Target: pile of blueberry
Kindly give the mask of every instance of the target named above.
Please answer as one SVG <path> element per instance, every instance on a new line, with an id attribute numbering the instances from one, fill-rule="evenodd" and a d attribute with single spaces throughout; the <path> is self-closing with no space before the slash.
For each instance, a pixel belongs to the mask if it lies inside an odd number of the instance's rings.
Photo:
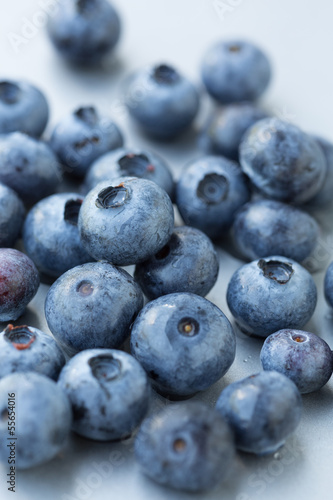
<path id="1" fill-rule="evenodd" d="M 182 490 L 199 491 L 214 487 L 225 477 L 233 462 L 235 448 L 258 455 L 273 454 L 300 423 L 302 405 L 301 394 L 319 390 L 332 376 L 333 358 L 329 345 L 315 334 L 301 330 L 317 308 L 317 288 L 311 275 L 302 265 L 315 249 L 321 231 L 317 222 L 307 211 L 309 207 L 330 207 L 333 185 L 333 145 L 261 110 L 255 103 L 270 83 L 271 69 L 267 56 L 254 44 L 240 40 L 219 42 L 203 56 L 202 84 L 216 104 L 214 113 L 199 134 L 202 156 L 188 164 L 175 183 L 167 162 L 154 152 L 125 147 L 122 133 L 110 117 L 102 115 L 93 107 L 82 107 L 71 112 L 54 129 L 48 141 L 41 139 L 50 115 L 44 94 L 28 82 L 2 80 L 0 87 L 0 321 L 7 323 L 0 335 L 0 460 L 7 461 L 8 392 L 16 394 L 19 410 L 17 417 L 17 468 L 27 469 L 52 459 L 63 447 L 71 430 L 84 437 L 101 441 L 122 440 L 138 430 L 134 449 L 142 470 L 157 482 Z M 201 95 L 196 86 L 169 64 L 157 64 L 134 73 L 126 82 L 126 101 L 130 116 L 149 136 L 170 141 L 188 129 L 197 115 Z M 67 0 L 49 22 L 49 35 L 58 52 L 74 66 L 99 63 L 115 46 L 120 36 L 120 17 L 106 0 Z M 218 382 L 232 366 L 237 348 L 234 328 L 220 309 L 205 298 L 217 281 L 219 265 L 214 243 L 230 237 L 234 250 L 246 263 L 235 272 L 228 285 L 227 302 L 237 328 L 248 335 L 265 338 L 260 356 L 263 371 L 231 384 L 222 391 L 214 409 L 202 403 L 183 401 Z M 33 326 L 15 325 L 44 280 L 54 280 L 45 300 L 45 316 L 53 338 Z M 153 390 L 171 401 L 158 415 L 148 411 Z M 326 300 L 333 308 L 333 262 L 325 275 Z M 63 177 L 76 178 L 77 191 L 64 193 Z M 175 227 L 173 202 L 186 225 Z M 122 267 L 136 265 L 133 277 Z M 138 89 L 146 90 L 136 99 Z"/>

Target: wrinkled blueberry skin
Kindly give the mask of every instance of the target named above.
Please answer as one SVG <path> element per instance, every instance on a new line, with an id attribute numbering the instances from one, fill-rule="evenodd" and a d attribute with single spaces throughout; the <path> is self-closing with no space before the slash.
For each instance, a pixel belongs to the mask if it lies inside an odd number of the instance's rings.
<path id="1" fill-rule="evenodd" d="M 252 101 L 258 99 L 266 89 L 271 79 L 271 68 L 270 63 L 266 55 L 257 46 L 245 41 L 237 40 L 233 41 L 219 42 L 209 48 L 204 57 L 201 70 L 203 82 L 209 94 L 215 99 L 223 104 L 245 101 Z"/>
<path id="2" fill-rule="evenodd" d="M 188 225 L 196 227 L 212 238 L 217 238 L 223 235 L 231 226 L 237 210 L 250 199 L 250 192 L 247 181 L 240 168 L 237 164 L 225 158 L 214 156 L 205 156 L 191 163 L 181 175 L 176 187 L 176 203 L 184 222 Z"/>
<path id="3" fill-rule="evenodd" d="M 8 457 L 8 421 L 6 417 L 8 409 L 8 394 L 15 394 L 15 412 L 16 416 L 15 437 L 17 437 L 15 455 L 15 466 L 19 469 L 26 469 L 40 465 L 52 459 L 64 448 L 69 436 L 72 419 L 70 404 L 67 397 L 59 386 L 52 380 L 38 373 L 27 372 L 8 375 L 0 380 L 0 415 L 4 416 L 0 421 L 0 460 L 7 463 Z"/>
<path id="4" fill-rule="evenodd" d="M 79 216 L 79 230 L 82 243 L 87 252 L 97 260 L 107 260 L 115 265 L 126 266 L 143 262 L 156 253 L 168 242 L 174 228 L 174 215 L 172 203 L 167 193 L 152 181 L 130 177 L 123 177 L 111 181 L 103 181 L 88 193 L 82 205 Z"/>
<path id="5" fill-rule="evenodd" d="M 205 297 L 216 283 L 219 269 L 219 265 L 217 255 L 213 245 L 209 238 L 202 232 L 194 228 L 183 226 L 175 229 L 171 236 L 170 240 L 162 250 L 146 261 L 136 266 L 134 277 L 147 297 L 151 300 L 155 299 L 160 296 L 172 293 L 183 292 L 193 293 Z"/>
<path id="6" fill-rule="evenodd" d="M 153 480 L 163 485 L 176 489 L 194 492 L 214 488 L 227 474 L 233 462 L 235 452 L 232 434 L 224 419 L 213 409 L 200 402 L 187 402 L 170 406 L 144 420 L 135 442 L 135 454 L 142 471 Z"/>
<path id="7" fill-rule="evenodd" d="M 269 371 L 276 371 L 283 374 L 292 380 L 298 388 L 301 393 L 309 393 L 318 390 L 326 384 L 332 375 L 333 363 L 332 351 L 326 342 L 315 334 L 299 330 L 291 330 L 285 329 L 272 334 L 265 341 L 261 350 L 260 359 L 264 370 Z"/>
<path id="8" fill-rule="evenodd" d="M 231 324 L 219 308 L 204 298 L 190 293 L 176 293 L 161 297 L 147 304 L 139 314 L 133 325 L 131 332 L 131 351 L 134 357 L 138 360 L 152 380 L 155 388 L 162 394 L 178 399 L 190 396 L 209 387 L 218 380 L 227 372 L 234 360 L 235 354 L 235 336 Z"/>
<path id="9" fill-rule="evenodd" d="M 268 114 L 251 103 L 237 103 L 217 108 L 213 115 L 204 129 L 200 138 L 200 143 L 206 152 L 227 157 L 232 160 L 238 161 L 239 157 L 239 147 L 242 139 L 245 133 L 253 124 L 262 119 L 268 117 Z"/>
<path id="10" fill-rule="evenodd" d="M 49 16 L 48 31 L 51 41 L 62 57 L 69 62 L 77 65 L 88 66 L 100 64 L 104 57 L 110 53 L 117 44 L 120 37 L 121 29 L 120 19 L 114 7 L 106 0 L 62 0 L 59 5 L 57 11 L 51 16 Z"/>
<path id="11" fill-rule="evenodd" d="M 253 260 L 270 255 L 281 255 L 292 259 L 301 262 L 308 257 L 315 248 L 320 231 L 317 223 L 314 218 L 301 210 L 283 203 L 271 200 L 258 200 L 247 204 L 238 211 L 233 226 L 233 235 L 236 248 L 242 255 L 246 259 Z"/>
<path id="12" fill-rule="evenodd" d="M 317 290 L 314 280 L 308 271 L 295 261 L 281 256 L 271 256 L 244 265 L 234 273 L 229 283 L 227 291 L 227 302 L 230 310 L 240 328 L 244 333 L 261 337 L 265 337 L 281 329 L 301 329 L 310 319 L 315 309 L 317 301 Z"/>
<path id="13" fill-rule="evenodd" d="M 17 131 L 36 137 L 40 137 L 44 131 L 49 117 L 49 107 L 46 99 L 44 95 L 39 89 L 27 82 L 7 80 L 2 80 L 0 83 L 0 134 L 5 134 Z"/>
<path id="14" fill-rule="evenodd" d="M 9 248 L 0 248 L 0 322 L 18 319 L 23 313 L 28 304 L 37 293 L 40 281 L 39 274 L 33 262 L 28 256 L 17 250 Z"/>
<path id="15" fill-rule="evenodd" d="M 80 240 L 77 224 L 78 215 L 75 210 L 79 210 L 84 198 L 74 193 L 61 193 L 45 198 L 38 203 L 31 209 L 26 218 L 23 229 L 23 241 L 26 252 L 34 262 L 39 271 L 49 276 L 58 277 L 68 270 L 76 266 L 89 262 L 93 260 L 83 247 Z M 75 204 L 72 212 L 70 211 L 71 201 Z"/>
<path id="16" fill-rule="evenodd" d="M 171 199 L 173 199 L 174 193 L 174 183 L 172 175 L 168 165 L 160 156 L 150 151 L 125 148 L 120 148 L 104 155 L 93 163 L 85 178 L 84 187 L 85 194 L 92 189 L 100 182 L 126 176 L 131 176 L 146 179 L 154 182 L 167 192 Z"/>
<path id="17" fill-rule="evenodd" d="M 226 419 L 234 432 L 235 436 L 236 447 L 243 451 L 260 455 L 264 455 L 273 453 L 284 444 L 286 439 L 298 426 L 302 411 L 302 402 L 300 394 L 294 383 L 283 374 L 272 371 L 266 371 L 247 377 L 239 381 L 232 383 L 224 389 L 218 399 L 216 406 L 217 411 Z"/>
<path id="18" fill-rule="evenodd" d="M 96 262 L 78 266 L 64 273 L 51 287 L 47 295 L 45 303 L 45 314 L 48 325 L 55 338 L 67 353 L 71 355 L 83 350 L 93 348 L 119 348 L 128 336 L 130 327 L 143 305 L 143 296 L 139 287 L 127 272 L 106 262 Z"/>
<path id="19" fill-rule="evenodd" d="M 82 107 L 77 109 L 61 121 L 54 129 L 50 141 L 50 145 L 67 172 L 76 177 L 83 177 L 86 173 L 93 162 L 98 158 L 106 153 L 123 145 L 123 138 L 119 129 L 112 119 L 106 116 L 100 115 L 94 107 Z"/>
<path id="20" fill-rule="evenodd" d="M 52 379 L 57 380 L 59 374 L 66 361 L 62 351 L 54 339 L 40 330 L 36 328 L 24 325 L 15 327 L 8 325 L 6 329 L 0 333 L 0 378 L 16 372 L 24 372 L 31 371 L 39 373 Z"/>
<path id="21" fill-rule="evenodd" d="M 310 200 L 309 204 L 314 207 L 324 207 L 332 202 L 333 182 L 333 144 L 325 139 L 318 137 L 313 137 L 319 145 L 323 152 L 326 160 L 327 166 L 327 171 L 325 180 L 323 185 L 317 195 Z"/>
<path id="22" fill-rule="evenodd" d="M 240 145 L 240 162 L 243 170 L 250 178 L 259 191 L 266 196 L 277 200 L 299 204 L 307 202 L 319 192 L 323 185 L 326 176 L 327 168 L 325 157 L 320 147 L 312 137 L 306 134 L 294 125 L 276 118 L 267 118 L 256 123 L 247 131 Z"/>
<path id="23" fill-rule="evenodd" d="M 101 441 L 122 439 L 129 436 L 141 422 L 148 410 L 150 395 L 150 385 L 144 370 L 134 358 L 125 352 L 109 349 L 89 349 L 74 356 L 63 369 L 59 378 L 58 385 L 67 395 L 71 403 L 74 417 L 72 430 L 84 437 Z"/>
<path id="24" fill-rule="evenodd" d="M 0 183 L 0 247 L 12 247 L 21 234 L 21 231 L 25 217 L 25 209 L 23 203 L 16 193 L 10 188 Z"/>
<path id="25" fill-rule="evenodd" d="M 326 272 L 324 282 L 324 291 L 326 300 L 330 307 L 333 308 L 333 261 L 329 266 Z"/>
<path id="26" fill-rule="evenodd" d="M 164 64 L 141 69 L 129 77 L 126 83 L 125 98 L 126 105 L 131 116 L 146 133 L 158 139 L 173 139 L 190 127 L 199 109 L 199 95 L 195 86 L 185 77 L 172 67 Z"/>
<path id="27" fill-rule="evenodd" d="M 15 132 L 11 134 L 0 136 L 0 182 L 13 189 L 20 197 L 25 204 L 32 205 L 41 199 L 52 194 L 55 190 L 60 182 L 61 176 L 61 169 L 56 157 L 48 145 L 19 132 Z"/>

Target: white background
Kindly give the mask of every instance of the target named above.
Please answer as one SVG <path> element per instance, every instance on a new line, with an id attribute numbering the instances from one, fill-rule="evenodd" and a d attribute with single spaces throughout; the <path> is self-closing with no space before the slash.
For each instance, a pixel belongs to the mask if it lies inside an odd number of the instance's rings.
<path id="1" fill-rule="evenodd" d="M 119 0 L 115 3 L 123 20 L 123 36 L 116 54 L 101 71 L 74 70 L 64 64 L 53 51 L 42 27 L 36 28 L 44 19 L 39 0 L 1 0 L 0 33 L 0 78 L 25 78 L 40 86 L 48 96 L 51 106 L 51 117 L 48 132 L 61 117 L 79 105 L 94 104 L 115 117 L 124 130 L 127 144 L 142 147 L 151 146 L 168 159 L 176 175 L 180 168 L 198 154 L 193 132 L 174 144 L 159 144 L 148 141 L 129 123 L 120 99 L 124 77 L 132 70 L 148 63 L 170 62 L 200 85 L 199 68 L 202 55 L 211 42 L 224 38 L 246 38 L 259 44 L 270 55 L 274 69 L 273 82 L 262 103 L 281 117 L 292 120 L 305 129 L 333 140 L 332 90 L 333 86 L 333 33 L 332 29 L 333 3 L 329 0 L 221 0 L 226 12 L 218 11 L 211 0 Z M 6 469 L 0 467 L 0 497 L 22 499 L 107 499 L 154 500 L 198 498 L 235 500 L 280 499 L 331 499 L 333 487 L 332 465 L 333 461 L 333 385 L 332 380 L 321 392 L 304 398 L 304 418 L 295 436 L 278 456 L 259 459 L 244 455 L 238 456 L 235 467 L 229 479 L 218 490 L 203 496 L 182 494 L 159 487 L 140 475 L 130 453 L 131 443 L 105 444 L 73 438 L 71 444 L 60 457 L 40 468 L 19 473 L 17 494 L 6 493 L 5 479 Z M 224 385 L 260 369 L 258 358 L 261 341 L 245 338 L 238 333 L 237 359 L 227 376 L 203 396 L 205 401 L 213 404 Z M 225 287 L 232 273 L 241 263 L 220 249 L 221 269 L 218 283 L 207 297 L 228 313 L 225 298 Z M 307 328 L 322 335 L 333 348 L 332 318 L 323 300 L 321 272 L 314 275 L 321 299 L 315 315 Z M 42 311 L 43 301 L 47 288 L 44 284 L 22 320 L 47 330 Z M 319 267 L 324 267 L 331 256 L 324 237 L 322 252 L 318 255 Z M 103 479 L 99 465 L 102 461 L 111 466 Z M 14 35 L 23 36 L 16 51 L 13 45 Z M 328 226 L 330 217 L 318 213 L 319 218 Z M 162 398 L 154 403 L 162 406 Z"/>

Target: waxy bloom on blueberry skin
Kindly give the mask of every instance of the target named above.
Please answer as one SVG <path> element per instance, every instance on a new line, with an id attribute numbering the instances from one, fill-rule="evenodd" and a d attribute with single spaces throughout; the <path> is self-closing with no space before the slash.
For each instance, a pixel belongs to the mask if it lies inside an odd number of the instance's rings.
<path id="1" fill-rule="evenodd" d="M 204 57 L 202 65 L 202 80 L 209 94 L 218 101 L 223 104 L 246 101 L 257 100 L 266 89 L 271 79 L 271 68 L 270 63 L 267 57 L 260 48 L 249 42 L 242 40 L 230 40 L 216 43 L 208 49 Z"/>
<path id="2" fill-rule="evenodd" d="M 309 256 L 316 246 L 320 231 L 319 227 L 315 219 L 305 212 L 297 208 L 290 205 L 272 200 L 256 200 L 245 205 L 237 212 L 232 229 L 234 242 L 236 248 L 241 254 L 246 259 L 252 260 L 270 255 L 281 255 L 295 260 L 301 262 Z"/>
<path id="3" fill-rule="evenodd" d="M 196 227 L 212 238 L 217 238 L 223 236 L 232 224 L 236 211 L 250 199 L 250 191 L 247 181 L 238 164 L 222 157 L 216 156 L 205 156 L 189 164 L 181 174 L 176 187 L 176 203 L 185 224 Z"/>
<path id="4" fill-rule="evenodd" d="M 18 131 L 36 137 L 40 137 L 44 131 L 49 117 L 49 107 L 46 99 L 44 95 L 38 88 L 27 82 L 22 81 L 4 80 L 0 80 L 0 134 L 4 134 Z"/>
<path id="5" fill-rule="evenodd" d="M 285 375 L 295 383 L 301 393 L 308 393 L 318 390 L 326 384 L 332 375 L 333 365 L 333 357 L 331 349 L 325 341 L 313 333 L 299 330 L 291 330 L 285 329 L 271 334 L 265 341 L 260 354 L 260 359 L 264 370 L 275 370 Z"/>
<path id="6" fill-rule="evenodd" d="M 131 352 L 144 368 L 151 379 L 155 389 L 164 395 L 179 399 L 193 395 L 197 392 L 205 390 L 222 377 L 228 370 L 234 361 L 236 346 L 234 331 L 229 321 L 220 309 L 214 304 L 200 296 L 190 293 L 172 293 L 158 298 L 148 303 L 139 314 L 134 323 L 131 332 Z"/>
<path id="7" fill-rule="evenodd" d="M 199 109 L 199 94 L 195 86 L 175 68 L 167 64 L 159 64 L 154 66 L 145 68 L 136 72 L 128 78 L 126 83 L 125 98 L 126 105 L 131 116 L 146 133 L 156 138 L 170 140 L 178 136 L 190 127 Z"/>
<path id="8" fill-rule="evenodd" d="M 126 266 L 142 262 L 158 252 L 168 242 L 174 228 L 174 215 L 172 203 L 167 193 L 154 182 L 148 180 L 131 177 L 117 178 L 113 182 L 103 181 L 88 193 L 82 205 L 79 216 L 79 230 L 82 243 L 87 252 L 97 260 L 106 260 L 118 266 Z"/>
<path id="9" fill-rule="evenodd" d="M 136 266 L 134 277 L 141 287 L 145 295 L 151 300 L 163 295 L 180 292 L 187 292 L 197 294 L 203 297 L 207 295 L 216 282 L 218 276 L 219 266 L 217 255 L 213 245 L 209 238 L 203 233 L 197 229 L 185 226 L 175 228 L 168 243 L 156 254 L 146 261 Z"/>
<path id="10" fill-rule="evenodd" d="M 88 263 L 71 269 L 58 278 L 49 290 L 45 303 L 45 314 L 48 325 L 55 338 L 68 354 L 72 355 L 84 349 L 97 348 L 119 348 L 130 334 L 130 327 L 143 305 L 143 295 L 141 289 L 127 272 L 104 261 L 105 262 Z"/>
<path id="11" fill-rule="evenodd" d="M 68 396 L 73 410 L 73 431 L 85 437 L 101 441 L 123 439 L 129 437 L 136 427 L 140 424 L 148 410 L 150 395 L 150 386 L 146 373 L 137 361 L 130 355 L 121 351 L 106 349 L 89 349 L 74 356 L 63 369 L 60 375 L 58 384 Z"/>
<path id="12" fill-rule="evenodd" d="M 60 371 L 65 364 L 65 357 L 62 351 L 54 339 L 49 335 L 36 328 L 27 325 L 15 326 L 8 324 L 4 331 L 0 333 L 0 378 L 15 372 L 23 372 L 32 371 L 40 373 L 53 379 L 57 380 Z"/>
<path id="13" fill-rule="evenodd" d="M 104 115 L 100 115 L 94 106 L 85 106 L 77 109 L 59 122 L 54 129 L 50 141 L 50 145 L 67 172 L 76 177 L 83 177 L 86 173 L 93 162 L 102 155 L 123 145 L 123 137 L 118 127 L 110 117 Z"/>
<path id="14" fill-rule="evenodd" d="M 281 256 L 271 256 L 243 265 L 234 273 L 229 283 L 227 291 L 227 302 L 230 310 L 241 330 L 250 335 L 265 337 L 281 329 L 301 329 L 313 315 L 317 301 L 317 290 L 314 280 L 308 271 L 295 261 Z"/>
<path id="15" fill-rule="evenodd" d="M 153 181 L 168 193 L 171 199 L 173 199 L 174 193 L 174 183 L 172 175 L 168 165 L 165 160 L 154 152 L 143 150 L 124 148 L 120 148 L 102 156 L 94 162 L 88 171 L 84 183 L 84 191 L 87 192 L 94 188 L 99 182 L 129 176 L 141 178 Z"/>
<path id="16" fill-rule="evenodd" d="M 39 274 L 32 260 L 27 256 L 18 250 L 6 248 L 0 248 L 0 322 L 3 322 L 18 319 L 23 313 L 26 307 L 36 294 L 40 283 L 40 279 Z"/>
<path id="17" fill-rule="evenodd" d="M 243 451 L 260 455 L 272 454 L 282 446 L 289 435 L 296 430 L 301 418 L 302 410 L 302 400 L 299 392 L 295 384 L 283 374 L 272 371 L 266 371 L 247 377 L 239 381 L 232 383 L 223 390 L 217 401 L 216 409 L 227 421 L 235 435 L 236 447 Z"/>
<path id="18" fill-rule="evenodd" d="M 52 380 L 38 373 L 28 372 L 8 375 L 0 380 L 0 415 L 5 418 L 0 418 L 0 461 L 7 463 L 9 454 L 8 441 L 8 405 L 9 394 L 14 395 L 15 427 L 15 467 L 19 469 L 26 469 L 40 465 L 53 459 L 65 446 L 69 436 L 72 420 L 72 414 L 69 400 L 61 388 Z"/>
<path id="19" fill-rule="evenodd" d="M 99 65 L 108 54 L 110 54 L 117 44 L 120 37 L 121 29 L 120 19 L 116 11 L 108 0 L 60 0 L 58 4 L 56 12 L 49 16 L 48 31 L 51 41 L 61 56 L 70 63 L 85 66 Z"/>
<path id="20" fill-rule="evenodd" d="M 225 478 L 232 466 L 235 452 L 232 432 L 222 417 L 213 409 L 200 402 L 188 402 L 170 406 L 147 418 L 143 423 L 140 429 L 135 442 L 135 454 L 141 469 L 145 474 L 158 483 L 176 489 L 193 492 L 203 491 L 213 488 Z"/>
<path id="21" fill-rule="evenodd" d="M 30 258 L 33 260 L 39 271 L 49 276 L 58 277 L 68 270 L 78 265 L 92 261 L 93 259 L 85 250 L 81 243 L 77 226 L 79 213 L 83 200 L 80 195 L 73 193 L 59 193 L 43 199 L 34 206 L 27 215 L 23 228 L 23 241 L 25 249 Z"/>
<path id="22" fill-rule="evenodd" d="M 280 201 L 301 204 L 310 200 L 322 189 L 327 172 L 327 163 L 323 152 L 316 140 L 291 123 L 275 118 L 267 118 L 257 122 L 247 131 L 240 146 L 240 162 L 243 170 L 249 177 L 258 190 L 265 196 Z"/>

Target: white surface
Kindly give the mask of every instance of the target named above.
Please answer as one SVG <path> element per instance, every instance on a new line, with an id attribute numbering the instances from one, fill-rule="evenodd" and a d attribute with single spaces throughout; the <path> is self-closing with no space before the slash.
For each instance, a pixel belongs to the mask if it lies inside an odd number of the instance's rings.
<path id="1" fill-rule="evenodd" d="M 39 0 L 1 0 L 2 12 L 0 19 L 0 48 L 1 78 L 27 78 L 44 89 L 51 103 L 52 112 L 49 131 L 59 118 L 78 105 L 91 103 L 113 115 L 122 127 L 129 145 L 154 148 L 169 160 L 175 172 L 198 153 L 192 132 L 174 144 L 159 144 L 148 141 L 129 124 L 119 97 L 123 79 L 130 71 L 147 63 L 163 61 L 172 63 L 199 83 L 199 64 L 206 47 L 216 39 L 228 37 L 248 38 L 260 44 L 269 54 L 274 65 L 274 80 L 263 102 L 282 118 L 291 119 L 306 129 L 333 139 L 333 115 L 331 111 L 333 80 L 331 53 L 333 38 L 332 26 L 333 4 L 330 0 L 265 0 L 220 0 L 226 13 L 220 18 L 211 0 L 124 0 L 115 2 L 124 22 L 123 38 L 116 55 L 102 71 L 75 71 L 62 63 L 52 49 L 42 27 L 30 32 L 30 38 L 15 51 L 10 41 L 14 34 L 21 36 L 27 20 L 38 22 L 42 11 Z M 62 455 L 43 467 L 18 473 L 17 494 L 9 494 L 5 486 L 7 467 L 0 467 L 0 498 L 67 500 L 122 500 L 168 500 L 196 498 L 235 500 L 332 499 L 333 479 L 331 470 L 333 461 L 332 431 L 333 379 L 327 386 L 316 394 L 304 397 L 304 415 L 299 429 L 277 456 L 258 459 L 239 453 L 232 475 L 218 490 L 201 496 L 177 493 L 157 486 L 140 474 L 131 454 L 132 441 L 115 444 L 94 442 L 75 437 Z M 226 377 L 200 397 L 212 405 L 225 384 L 260 370 L 258 355 L 262 342 L 237 333 L 237 359 Z M 319 291 L 320 301 L 314 317 L 306 328 L 320 334 L 333 347 L 333 319 L 322 297 L 323 272 L 314 275 Z M 225 288 L 233 272 L 241 263 L 220 249 L 221 265 L 218 283 L 207 297 L 230 316 L 225 301 Z M 332 233 L 332 217 L 319 213 L 325 229 L 318 251 L 309 264 L 324 268 L 332 256 L 332 243 L 327 234 Z M 21 321 L 46 330 L 43 308 L 43 301 L 48 286 L 43 285 Z M 162 407 L 165 401 L 158 397 L 153 405 Z M 106 466 L 103 476 L 101 462 Z"/>

